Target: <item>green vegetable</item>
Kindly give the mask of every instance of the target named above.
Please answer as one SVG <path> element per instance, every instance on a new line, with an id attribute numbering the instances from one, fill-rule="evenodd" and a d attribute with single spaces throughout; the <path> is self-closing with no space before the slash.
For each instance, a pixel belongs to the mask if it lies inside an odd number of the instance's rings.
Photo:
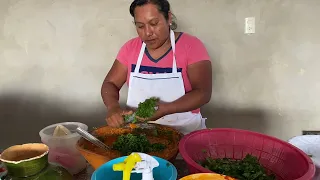
<path id="1" fill-rule="evenodd" d="M 123 117 L 125 122 L 129 122 L 128 121 L 131 115 L 124 115 Z M 131 123 L 135 123 L 139 121 L 138 120 L 135 116 Z"/>
<path id="2" fill-rule="evenodd" d="M 216 173 L 222 174 L 241 180 L 275 180 L 275 176 L 273 175 L 269 175 L 267 174 L 265 169 L 260 165 L 258 160 L 257 158 L 253 156 L 248 154 L 243 160 L 234 160 L 226 158 L 216 159 L 208 158 L 200 164 L 204 167 Z"/>
<path id="3" fill-rule="evenodd" d="M 155 108 L 156 107 L 159 100 L 160 99 L 156 98 L 152 97 L 152 98 L 147 99 L 143 102 L 139 103 L 136 113 L 136 116 L 143 118 L 149 118 L 153 116 L 156 111 Z"/>
<path id="4" fill-rule="evenodd" d="M 164 137 L 169 141 L 167 142 L 171 143 L 175 140 L 177 140 L 175 139 L 180 137 L 175 137 L 173 131 L 169 130 L 164 130 L 158 127 L 157 127 L 153 129 L 147 129 L 139 128 L 140 127 L 133 129 L 132 134 L 144 134 L 148 136 L 159 137 Z"/>
<path id="5" fill-rule="evenodd" d="M 129 119 L 130 115 L 123 115 L 124 120 L 126 123 Z"/>
<path id="6" fill-rule="evenodd" d="M 125 156 L 130 154 L 133 152 L 141 152 L 143 153 L 156 152 L 164 150 L 167 147 L 163 144 L 157 143 L 151 144 L 147 138 L 146 135 L 142 134 L 135 135 L 133 134 L 128 134 L 124 135 L 120 135 L 117 139 L 113 144 L 113 149 L 116 150 L 120 151 L 123 156 Z"/>
<path id="7" fill-rule="evenodd" d="M 159 100 L 160 99 L 156 98 L 152 97 L 152 98 L 147 99 L 143 102 L 139 103 L 138 107 L 136 111 L 136 114 L 132 122 L 130 123 L 135 123 L 139 122 L 139 119 L 136 117 L 145 118 L 149 118 L 153 116 L 156 111 L 155 108 L 156 107 Z M 128 121 L 131 115 L 124 115 L 123 117 L 125 122 L 129 122 Z"/>

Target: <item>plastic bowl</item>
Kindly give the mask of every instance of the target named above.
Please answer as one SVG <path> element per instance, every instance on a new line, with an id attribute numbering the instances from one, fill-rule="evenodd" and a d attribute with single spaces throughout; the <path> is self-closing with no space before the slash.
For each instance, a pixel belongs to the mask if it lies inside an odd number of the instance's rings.
<path id="1" fill-rule="evenodd" d="M 199 174 L 194 174 L 186 176 L 180 179 L 181 180 L 237 180 L 235 179 L 234 178 L 219 174 L 213 173 L 197 173 Z"/>
<path id="2" fill-rule="evenodd" d="M 277 138 L 254 132 L 245 130 L 224 128 L 219 128 L 215 129 L 206 129 L 193 132 L 183 137 L 179 145 L 179 150 L 181 155 L 186 162 L 190 173 L 214 173 L 211 171 L 201 166 L 198 162 L 203 160 L 209 156 L 213 158 L 220 158 L 243 159 L 248 154 L 257 157 L 262 165 L 270 172 L 274 173 L 278 180 L 312 180 L 315 174 L 315 166 L 311 159 L 302 151 L 290 144 Z"/>
<path id="3" fill-rule="evenodd" d="M 96 170 L 94 172 L 91 178 L 91 180 L 122 180 L 123 175 L 123 171 L 113 171 L 113 164 L 116 164 L 124 161 L 127 157 L 128 156 L 124 156 L 112 160 L 106 163 L 101 166 Z M 152 156 L 159 162 L 159 166 L 153 169 L 153 175 L 155 180 L 176 180 L 177 178 L 177 170 L 173 164 L 166 160 L 158 157 Z M 141 180 L 142 178 L 142 174 L 138 173 L 132 173 L 131 176 L 130 180 Z"/>

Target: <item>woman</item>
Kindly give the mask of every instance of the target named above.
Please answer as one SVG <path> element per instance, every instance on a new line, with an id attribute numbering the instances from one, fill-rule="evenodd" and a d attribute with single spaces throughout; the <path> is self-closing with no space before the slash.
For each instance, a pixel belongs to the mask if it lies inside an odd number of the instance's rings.
<path id="1" fill-rule="evenodd" d="M 121 109 L 119 103 L 119 91 L 126 81 L 129 87 L 128 92 L 127 106 L 131 108 L 137 108 L 139 103 L 151 97 L 158 97 L 162 101 L 158 105 L 158 110 L 152 118 L 148 119 L 160 124 L 167 125 L 175 128 L 186 134 L 196 130 L 205 128 L 205 121 L 202 117 L 200 111 L 200 107 L 209 102 L 211 98 L 212 86 L 212 71 L 210 58 L 202 42 L 197 38 L 186 33 L 172 31 L 173 24 L 169 1 L 165 0 L 134 0 L 130 7 L 130 13 L 133 17 L 137 32 L 139 37 L 130 40 L 122 46 L 112 67 L 106 77 L 102 87 L 101 94 L 108 111 L 106 120 L 108 125 L 114 127 L 118 127 L 124 123 L 122 115 L 130 112 Z"/>

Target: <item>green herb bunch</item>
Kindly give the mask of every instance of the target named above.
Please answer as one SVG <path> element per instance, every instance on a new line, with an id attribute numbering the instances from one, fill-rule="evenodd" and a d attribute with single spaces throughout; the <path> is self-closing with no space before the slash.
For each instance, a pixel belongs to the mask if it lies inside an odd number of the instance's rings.
<path id="1" fill-rule="evenodd" d="M 124 122 L 128 122 L 131 115 L 124 115 L 123 118 L 124 118 Z M 135 123 L 139 121 L 138 120 L 136 117 L 137 116 L 135 116 L 131 123 Z"/>
<path id="2" fill-rule="evenodd" d="M 209 157 L 204 162 L 200 163 L 202 166 L 216 173 L 222 174 L 241 180 L 274 180 L 276 179 L 274 175 L 269 175 L 267 174 L 265 169 L 260 164 L 257 158 L 249 154 L 242 160 L 234 160 L 227 158 L 213 159 Z"/>
<path id="3" fill-rule="evenodd" d="M 138 134 L 136 135 L 129 133 L 130 134 L 120 135 L 117 139 L 113 144 L 113 149 L 116 150 L 120 151 L 121 155 L 126 156 L 126 155 L 130 155 L 133 152 L 139 152 L 143 153 L 156 152 L 164 150 L 167 147 L 163 144 L 157 143 L 151 144 L 147 138 L 146 135 L 142 134 Z"/>
<path id="4" fill-rule="evenodd" d="M 131 123 L 136 123 L 144 119 L 152 117 L 155 113 L 156 112 L 155 107 L 156 107 L 158 102 L 159 102 L 159 99 L 157 98 L 152 97 L 152 98 L 147 99 L 143 102 L 141 102 L 138 104 L 138 108 L 137 108 L 135 116 Z M 128 122 L 131 115 L 124 115 L 123 118 L 124 118 L 124 122 Z"/>
<path id="5" fill-rule="evenodd" d="M 152 117 L 155 113 L 156 112 L 155 107 L 156 107 L 158 102 L 159 102 L 159 99 L 154 97 L 147 99 L 143 102 L 140 102 L 138 105 L 137 111 L 136 112 L 136 116 L 137 116 L 141 118 L 148 118 Z"/>

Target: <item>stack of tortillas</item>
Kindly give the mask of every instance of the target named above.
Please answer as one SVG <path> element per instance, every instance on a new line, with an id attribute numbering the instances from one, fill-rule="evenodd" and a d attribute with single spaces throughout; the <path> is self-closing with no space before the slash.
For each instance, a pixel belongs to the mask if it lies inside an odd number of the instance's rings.
<path id="1" fill-rule="evenodd" d="M 65 136 L 71 134 L 71 133 L 67 128 L 62 125 L 57 125 L 53 133 L 53 137 Z"/>

